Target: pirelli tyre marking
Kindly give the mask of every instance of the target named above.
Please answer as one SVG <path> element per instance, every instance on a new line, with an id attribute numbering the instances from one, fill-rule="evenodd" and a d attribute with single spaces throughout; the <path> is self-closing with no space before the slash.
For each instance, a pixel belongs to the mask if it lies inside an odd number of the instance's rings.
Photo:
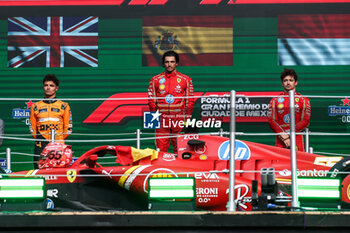
<path id="1" fill-rule="evenodd" d="M 129 174 L 130 174 L 139 167 L 141 166 L 134 166 L 130 168 L 120 177 L 120 178 L 118 182 L 118 185 L 122 187 L 124 187 L 124 184 L 126 180 L 129 176 Z"/>
<path id="2" fill-rule="evenodd" d="M 142 166 L 138 168 L 131 174 L 130 175 L 126 181 L 124 187 L 125 189 L 130 190 L 130 187 L 135 178 L 146 168 L 150 166 L 151 165 L 145 165 L 147 166 Z"/>

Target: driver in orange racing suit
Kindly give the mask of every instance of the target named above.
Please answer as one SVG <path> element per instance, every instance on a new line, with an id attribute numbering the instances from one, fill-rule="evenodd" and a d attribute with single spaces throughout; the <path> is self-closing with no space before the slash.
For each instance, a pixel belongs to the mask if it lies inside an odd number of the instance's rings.
<path id="1" fill-rule="evenodd" d="M 191 78 L 176 71 L 179 61 L 179 55 L 173 51 L 168 51 L 163 54 L 162 61 L 165 71 L 153 77 L 152 78 L 149 84 L 148 95 L 148 102 L 150 111 L 159 111 L 161 114 L 161 125 L 159 129 L 156 129 L 156 147 L 161 151 L 167 152 L 170 144 L 170 139 L 166 136 L 171 136 L 172 144 L 174 148 L 174 153 L 177 153 L 176 134 L 182 131 L 182 126 L 178 124 L 181 121 L 185 122 L 189 117 L 190 119 L 192 113 L 194 104 L 193 91 L 193 87 Z M 176 98 L 178 97 L 184 97 L 182 98 Z"/>
<path id="2" fill-rule="evenodd" d="M 309 126 L 310 122 L 311 112 L 311 107 L 309 99 L 296 92 L 296 89 L 298 77 L 296 73 L 293 69 L 285 69 L 281 74 L 281 79 L 284 90 L 279 96 L 273 98 L 270 103 L 269 108 L 269 117 L 268 121 L 270 126 L 275 133 L 288 133 L 290 129 L 290 119 L 289 96 L 289 91 L 292 90 L 295 92 L 295 124 L 296 132 L 300 132 Z M 276 139 L 276 147 L 290 148 L 290 139 L 289 135 L 278 135 Z M 304 151 L 303 135 L 296 135 L 296 142 L 297 150 Z"/>
<path id="3" fill-rule="evenodd" d="M 34 155 L 40 155 L 45 147 L 51 139 L 51 130 L 53 129 L 55 132 L 55 142 L 61 142 L 65 139 L 71 134 L 72 130 L 72 117 L 70 108 L 69 104 L 57 99 L 56 98 L 56 92 L 59 86 L 59 81 L 55 75 L 49 74 L 44 77 L 43 83 L 43 87 L 44 91 L 45 99 L 33 104 L 31 108 L 30 121 L 30 130 L 33 138 L 38 139 L 45 139 L 45 141 L 36 141 L 34 151 Z M 34 167 L 37 168 L 37 163 L 40 157 L 34 156 Z"/>

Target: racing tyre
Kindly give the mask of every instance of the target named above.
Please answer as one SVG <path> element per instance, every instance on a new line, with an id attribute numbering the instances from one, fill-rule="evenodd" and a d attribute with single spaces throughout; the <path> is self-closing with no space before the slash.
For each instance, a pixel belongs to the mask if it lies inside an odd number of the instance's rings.
<path id="1" fill-rule="evenodd" d="M 350 170 L 350 158 L 344 158 L 338 162 L 330 169 L 328 174 L 327 175 L 328 178 L 337 178 L 341 180 L 342 186 L 341 196 L 342 196 L 340 204 L 341 205 L 341 209 L 350 209 L 349 190 L 349 186 L 343 183 L 344 179 L 346 179 L 349 174 Z"/>
<path id="2" fill-rule="evenodd" d="M 329 171 L 327 175 L 328 178 L 341 178 L 342 181 L 346 176 L 350 174 L 350 158 L 344 158 L 335 164 Z M 349 174 L 343 173 L 341 172 L 349 172 Z"/>

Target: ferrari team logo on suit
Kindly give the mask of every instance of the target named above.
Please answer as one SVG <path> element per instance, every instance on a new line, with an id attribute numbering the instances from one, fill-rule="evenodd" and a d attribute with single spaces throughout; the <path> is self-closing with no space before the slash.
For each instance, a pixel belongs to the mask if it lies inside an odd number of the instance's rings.
<path id="1" fill-rule="evenodd" d="M 74 169 L 70 170 L 67 170 L 66 172 L 68 181 L 72 183 L 76 180 L 77 173 L 78 172 Z"/>

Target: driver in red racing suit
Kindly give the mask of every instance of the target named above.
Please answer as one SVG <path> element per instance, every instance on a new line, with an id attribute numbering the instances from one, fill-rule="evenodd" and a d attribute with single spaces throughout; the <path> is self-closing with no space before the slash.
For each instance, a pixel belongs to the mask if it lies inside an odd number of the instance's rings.
<path id="1" fill-rule="evenodd" d="M 194 104 L 193 91 L 193 87 L 191 78 L 176 71 L 176 68 L 179 62 L 179 55 L 173 51 L 169 51 L 163 54 L 162 61 L 166 71 L 161 73 L 152 78 L 149 84 L 148 93 L 148 101 L 150 112 L 159 111 L 161 114 L 161 121 L 160 128 L 156 130 L 156 147 L 161 151 L 167 152 L 170 144 L 170 138 L 167 136 L 171 136 L 172 144 L 174 148 L 174 153 L 177 153 L 176 135 L 181 131 L 183 126 L 180 122 L 185 123 L 191 116 Z"/>
<path id="2" fill-rule="evenodd" d="M 282 86 L 284 87 L 284 91 L 278 97 L 274 97 L 271 101 L 269 107 L 269 117 L 268 121 L 270 126 L 275 133 L 288 133 L 290 129 L 290 117 L 289 98 L 288 91 L 293 90 L 294 92 L 298 82 L 297 81 L 298 77 L 296 73 L 293 69 L 285 69 L 281 75 Z M 300 132 L 309 126 L 310 122 L 311 112 L 311 107 L 309 99 L 296 92 L 295 93 L 295 122 L 296 132 Z M 276 139 L 276 147 L 290 148 L 290 140 L 289 135 L 278 135 Z M 303 135 L 296 135 L 296 142 L 297 150 L 304 151 Z"/>

